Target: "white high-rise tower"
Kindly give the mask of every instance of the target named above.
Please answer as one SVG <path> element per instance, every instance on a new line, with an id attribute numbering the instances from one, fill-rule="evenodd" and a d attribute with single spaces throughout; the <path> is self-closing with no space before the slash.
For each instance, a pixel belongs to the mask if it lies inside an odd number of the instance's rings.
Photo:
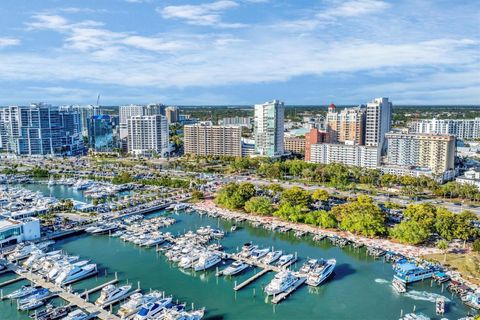
<path id="1" fill-rule="evenodd" d="M 380 153 L 383 153 L 386 148 L 385 138 L 385 134 L 390 131 L 391 125 L 392 103 L 388 101 L 388 98 L 383 97 L 381 98 L 377 98 L 367 104 L 366 113 L 366 122 L 365 141 L 365 145 L 368 146 L 378 147 Z"/>
<path id="2" fill-rule="evenodd" d="M 283 155 L 284 151 L 284 103 L 278 100 L 274 100 L 271 102 L 267 102 L 263 104 L 257 104 L 254 106 L 255 112 L 254 126 L 255 148 L 255 152 L 260 155 L 270 157 Z"/>

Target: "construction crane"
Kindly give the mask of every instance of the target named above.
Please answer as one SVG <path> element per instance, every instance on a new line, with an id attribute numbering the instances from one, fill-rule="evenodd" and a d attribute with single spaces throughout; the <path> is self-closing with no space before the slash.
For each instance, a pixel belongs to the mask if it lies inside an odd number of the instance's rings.
<path id="1" fill-rule="evenodd" d="M 99 105 L 100 95 L 99 93 L 97 96 L 96 105 L 98 106 Z"/>

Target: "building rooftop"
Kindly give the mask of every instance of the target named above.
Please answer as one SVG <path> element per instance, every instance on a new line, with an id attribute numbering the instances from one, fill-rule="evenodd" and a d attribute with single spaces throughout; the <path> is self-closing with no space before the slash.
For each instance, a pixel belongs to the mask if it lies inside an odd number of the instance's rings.
<path id="1" fill-rule="evenodd" d="M 8 219 L 3 219 L 5 220 L 0 220 L 0 232 L 3 228 L 4 229 L 11 227 L 20 223 L 20 222 L 14 220 Z"/>

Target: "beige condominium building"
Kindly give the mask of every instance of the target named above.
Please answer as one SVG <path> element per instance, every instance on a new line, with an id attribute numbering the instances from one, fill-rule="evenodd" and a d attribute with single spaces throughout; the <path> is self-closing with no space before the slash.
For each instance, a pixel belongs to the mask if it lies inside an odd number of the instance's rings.
<path id="1" fill-rule="evenodd" d="M 442 174 L 446 171 L 454 169 L 455 147 L 455 135 L 433 134 L 415 134 L 403 132 L 396 133 L 391 132 L 386 134 L 386 138 L 388 142 L 387 162 L 389 165 L 408 166 L 412 166 L 431 169 L 434 174 Z"/>
<path id="2" fill-rule="evenodd" d="M 188 154 L 206 156 L 227 156 L 242 157 L 242 145 L 241 140 L 242 128 L 239 126 L 227 126 L 213 125 L 210 123 L 199 123 L 197 124 L 184 126 L 184 153 Z"/>
<path id="3" fill-rule="evenodd" d="M 305 153 L 305 149 L 306 141 L 304 137 L 286 136 L 284 138 L 284 150 L 287 152 L 291 152 L 300 154 L 304 154 Z"/>
<path id="4" fill-rule="evenodd" d="M 353 108 L 347 108 L 337 111 L 335 105 L 331 104 L 328 109 L 328 112 L 326 118 L 326 130 L 328 134 L 328 143 L 344 143 L 347 141 L 352 141 L 357 145 L 364 145 L 365 134 L 366 108 L 361 106 Z"/>

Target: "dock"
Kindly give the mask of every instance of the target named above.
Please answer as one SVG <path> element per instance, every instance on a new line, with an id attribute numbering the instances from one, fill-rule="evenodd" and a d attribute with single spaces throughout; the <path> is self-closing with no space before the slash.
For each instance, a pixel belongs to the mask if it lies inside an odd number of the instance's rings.
<path id="1" fill-rule="evenodd" d="M 116 278 L 108 282 L 102 284 L 98 286 L 88 290 L 86 290 L 78 296 L 82 297 L 87 297 L 87 301 L 89 295 L 102 289 L 108 285 L 114 284 L 118 282 L 118 279 Z"/>
<path id="2" fill-rule="evenodd" d="M 266 269 L 263 269 L 259 272 L 254 275 L 238 285 L 235 286 L 234 289 L 236 291 L 240 290 L 254 281 L 272 270 L 268 268 L 264 268 Z"/>
<path id="3" fill-rule="evenodd" d="M 121 320 L 118 316 L 111 314 L 102 308 L 95 305 L 85 300 L 78 295 L 74 294 L 56 286 L 52 283 L 45 280 L 40 276 L 32 273 L 26 273 L 22 275 L 22 279 L 26 279 L 37 285 L 50 290 L 54 294 L 67 301 L 71 304 L 75 305 L 84 310 L 90 314 L 92 318 L 96 317 L 103 320 Z M 18 268 L 14 265 L 10 267 L 13 272 L 19 273 Z"/>
<path id="4" fill-rule="evenodd" d="M 301 277 L 290 287 L 284 292 L 280 293 L 280 294 L 273 297 L 272 302 L 273 304 L 277 304 L 284 300 L 285 299 L 294 291 L 304 283 L 305 283 L 306 279 L 305 277 Z"/>
<path id="5" fill-rule="evenodd" d="M 25 277 L 21 276 L 18 277 L 13 279 L 11 279 L 6 281 L 2 283 L 0 283 L 0 287 L 3 287 L 16 282 L 23 280 L 25 280 Z"/>

